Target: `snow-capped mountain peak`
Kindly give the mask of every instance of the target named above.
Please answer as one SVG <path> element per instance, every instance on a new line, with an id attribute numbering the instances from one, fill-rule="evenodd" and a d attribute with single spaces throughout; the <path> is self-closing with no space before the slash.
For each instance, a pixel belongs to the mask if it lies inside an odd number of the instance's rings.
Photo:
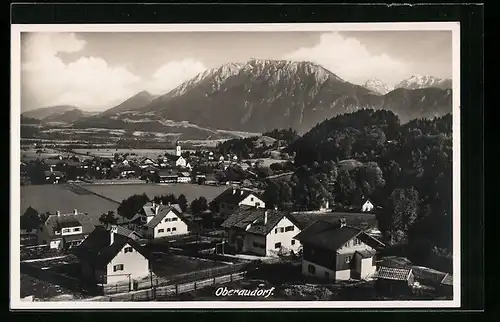
<path id="1" fill-rule="evenodd" d="M 376 78 L 369 78 L 363 86 L 371 91 L 384 95 L 388 93 L 391 89 L 388 85 L 384 83 L 380 80 Z"/>
<path id="2" fill-rule="evenodd" d="M 430 87 L 436 87 L 444 89 L 452 89 L 452 83 L 451 79 L 444 79 L 432 76 L 422 75 L 412 75 L 412 76 L 402 81 L 394 87 L 398 88 L 413 89 L 418 89 Z"/>

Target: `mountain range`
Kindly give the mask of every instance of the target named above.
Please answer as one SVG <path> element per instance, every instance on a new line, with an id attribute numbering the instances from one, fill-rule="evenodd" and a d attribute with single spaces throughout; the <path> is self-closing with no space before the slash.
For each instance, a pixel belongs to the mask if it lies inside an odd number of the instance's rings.
<path id="1" fill-rule="evenodd" d="M 222 130 L 260 133 L 279 128 L 294 128 L 300 133 L 306 132 L 319 122 L 337 115 L 363 109 L 384 109 L 392 111 L 404 122 L 417 118 L 430 118 L 451 112 L 451 80 L 443 80 L 433 77 L 419 77 L 415 76 L 403 81 L 393 90 L 378 80 L 372 79 L 361 86 L 346 81 L 319 65 L 309 62 L 277 60 L 257 60 L 253 59 L 244 63 L 230 63 L 201 73 L 167 93 L 157 97 L 145 91 L 137 94 L 120 104 L 99 114 L 77 118 L 75 108 L 57 112 L 55 119 L 61 120 L 63 118 L 77 128 L 88 128 L 99 127 L 133 129 L 170 133 L 188 133 L 201 138 L 211 137 Z M 36 110 L 22 114 L 23 116 L 41 119 L 36 115 L 43 114 L 42 120 L 50 117 Z M 70 110 L 75 117 L 64 117 Z"/>

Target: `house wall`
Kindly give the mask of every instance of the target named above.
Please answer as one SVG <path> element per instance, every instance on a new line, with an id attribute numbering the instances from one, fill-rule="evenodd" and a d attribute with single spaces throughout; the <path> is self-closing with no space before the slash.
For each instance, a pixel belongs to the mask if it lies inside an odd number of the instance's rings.
<path id="1" fill-rule="evenodd" d="M 113 284 L 115 283 L 129 280 L 128 274 L 130 274 L 130 279 L 136 279 L 145 277 L 149 275 L 149 263 L 148 259 L 134 249 L 132 252 L 125 253 L 124 250 L 127 247 L 131 247 L 127 243 L 117 254 L 111 261 L 107 266 L 106 276 L 106 280 L 107 284 Z M 125 268 L 121 271 L 114 272 L 113 269 L 114 265 L 118 265 L 119 264 L 123 264 Z"/>
<path id="2" fill-rule="evenodd" d="M 352 239 L 336 251 L 340 254 L 353 254 L 357 251 L 361 251 L 365 250 L 372 251 L 375 250 L 370 246 L 363 242 L 358 239 L 358 242 L 355 246 L 355 239 Z"/>
<path id="3" fill-rule="evenodd" d="M 170 211 L 155 228 L 148 228 L 149 235 L 155 238 L 159 238 L 169 236 L 173 236 L 186 234 L 189 232 L 188 225 L 177 216 L 174 212 Z M 176 217 L 176 221 L 165 221 L 167 220 L 171 220 Z M 175 227 L 175 231 L 171 230 Z M 164 232 L 160 232 L 161 229 Z M 170 231 L 166 230 L 170 229 Z"/>
<path id="4" fill-rule="evenodd" d="M 361 262 L 361 279 L 365 279 L 370 277 L 375 273 L 376 269 L 376 267 L 373 262 L 373 257 L 369 257 L 371 258 L 363 258 Z"/>
<path id="5" fill-rule="evenodd" d="M 49 238 L 47 231 L 48 228 L 44 225 L 42 225 L 37 231 L 37 243 L 40 245 L 48 245 L 51 238 Z"/>
<path id="6" fill-rule="evenodd" d="M 58 249 L 63 246 L 61 244 L 62 240 L 60 239 L 54 239 L 49 242 L 49 247 L 52 249 Z"/>
<path id="7" fill-rule="evenodd" d="M 292 250 L 296 253 L 302 247 L 300 241 L 293 239 L 299 232 L 300 234 L 300 229 L 287 218 L 283 217 L 278 223 L 271 231 L 266 237 L 266 250 L 268 255 L 277 255 L 280 250 L 275 248 L 275 243 L 281 243 L 282 253 L 290 253 Z M 293 230 L 287 231 L 284 229 L 287 227 L 293 227 Z M 283 228 L 283 232 L 281 232 L 281 228 Z"/>
<path id="8" fill-rule="evenodd" d="M 247 233 L 245 233 L 244 238 L 243 248 L 243 252 L 248 252 L 253 253 L 257 255 L 263 256 L 267 256 L 266 245 L 266 240 L 265 236 Z M 259 247 L 258 245 L 263 245 L 263 247 Z"/>
<path id="9" fill-rule="evenodd" d="M 265 208 L 265 202 L 259 199 L 259 198 L 252 194 L 251 194 L 248 196 L 239 203 L 240 206 L 243 205 L 255 207 L 258 203 L 258 207 L 263 208 Z"/>
<path id="10" fill-rule="evenodd" d="M 179 157 L 176 161 L 175 165 L 181 167 L 185 167 L 186 165 L 186 161 L 183 157 Z"/>
<path id="11" fill-rule="evenodd" d="M 364 203 L 361 209 L 361 211 L 365 212 L 369 212 L 373 210 L 374 206 L 370 201 L 368 201 Z"/>
<path id="12" fill-rule="evenodd" d="M 303 259 L 302 262 L 302 268 L 301 268 L 303 276 L 309 276 L 330 280 L 334 280 L 335 276 L 335 271 L 332 270 L 312 262 Z M 313 266 L 315 269 L 314 268 L 314 273 L 310 273 L 309 266 Z"/>

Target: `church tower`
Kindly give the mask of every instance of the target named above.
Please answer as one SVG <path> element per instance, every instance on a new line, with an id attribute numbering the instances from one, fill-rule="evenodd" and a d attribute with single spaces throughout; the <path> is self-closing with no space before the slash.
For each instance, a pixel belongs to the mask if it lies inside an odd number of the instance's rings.
<path id="1" fill-rule="evenodd" d="M 176 156 L 179 157 L 181 156 L 181 147 L 178 141 L 176 141 Z"/>

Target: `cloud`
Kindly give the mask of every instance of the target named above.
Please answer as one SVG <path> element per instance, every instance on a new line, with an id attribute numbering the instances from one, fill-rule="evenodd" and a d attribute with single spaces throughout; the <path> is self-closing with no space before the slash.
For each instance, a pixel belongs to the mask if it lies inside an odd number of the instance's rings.
<path id="1" fill-rule="evenodd" d="M 406 63 L 395 59 L 386 54 L 376 55 L 370 53 L 367 47 L 354 38 L 347 38 L 336 32 L 322 34 L 318 44 L 312 47 L 304 47 L 286 55 L 284 58 L 290 60 L 310 61 L 321 65 L 347 81 L 363 85 L 365 81 L 373 77 L 378 78 L 389 85 L 393 85 L 409 75 L 408 67 Z"/>
<path id="2" fill-rule="evenodd" d="M 189 58 L 179 61 L 173 61 L 165 64 L 158 68 L 147 85 L 147 90 L 154 94 L 165 94 L 182 83 L 194 77 L 207 69 L 203 63 Z"/>
<path id="3" fill-rule="evenodd" d="M 78 39 L 74 33 L 37 33 L 30 34 L 23 45 L 22 81 L 23 92 L 32 97 L 32 101 L 38 105 L 34 107 L 57 105 L 73 105 L 84 108 L 91 108 L 108 106 L 134 93 L 141 79 L 123 67 L 111 66 L 101 58 L 93 57 L 82 57 L 71 63 L 64 63 L 58 55 L 60 53 L 73 53 L 81 51 L 86 44 L 83 40 Z"/>

